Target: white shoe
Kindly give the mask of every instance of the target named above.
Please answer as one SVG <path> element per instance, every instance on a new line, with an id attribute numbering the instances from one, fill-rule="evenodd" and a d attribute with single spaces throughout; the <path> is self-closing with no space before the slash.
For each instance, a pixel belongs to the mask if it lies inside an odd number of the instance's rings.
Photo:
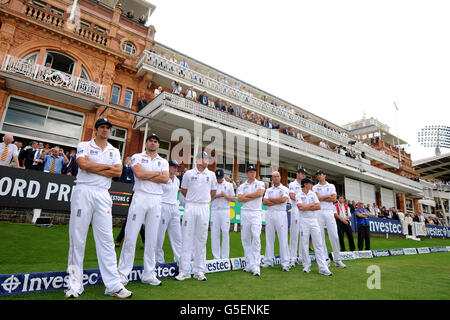
<path id="1" fill-rule="evenodd" d="M 333 275 L 332 272 L 331 272 L 328 270 L 319 270 L 319 274 L 325 275 L 327 276 L 331 276 Z"/>
<path id="2" fill-rule="evenodd" d="M 346 268 L 346 266 L 343 262 L 342 264 L 342 261 L 335 261 L 334 266 L 341 268 Z"/>
<path id="3" fill-rule="evenodd" d="M 310 268 L 303 268 L 303 272 L 306 273 L 310 273 Z"/>
<path id="4" fill-rule="evenodd" d="M 289 272 L 290 271 L 289 267 L 284 267 L 283 266 L 282 271 Z"/>
<path id="5" fill-rule="evenodd" d="M 133 293 L 132 292 L 128 290 L 125 287 L 116 292 L 110 293 L 105 294 L 107 295 L 115 297 L 124 299 L 125 298 L 129 298 L 131 297 Z"/>
<path id="6" fill-rule="evenodd" d="M 155 286 L 161 286 L 162 284 L 162 283 L 159 279 L 158 280 L 156 276 L 153 276 L 150 280 L 142 281 L 141 281 L 142 283 L 149 284 Z"/>
<path id="7" fill-rule="evenodd" d="M 191 275 L 184 275 L 183 273 L 179 273 L 176 277 L 175 275 L 175 279 L 179 281 L 184 281 L 182 280 L 190 279 L 191 277 Z"/>
<path id="8" fill-rule="evenodd" d="M 80 295 L 71 289 L 67 289 L 69 290 L 65 290 L 65 297 L 68 298 L 78 298 L 79 296 Z"/>
<path id="9" fill-rule="evenodd" d="M 260 274 L 260 271 L 259 270 L 255 270 L 253 273 L 254 276 L 258 276 L 259 278 Z"/>
<path id="10" fill-rule="evenodd" d="M 195 274 L 194 277 L 196 279 L 200 281 L 207 281 L 207 280 L 206 276 L 202 273 L 197 273 L 199 274 Z"/>
<path id="11" fill-rule="evenodd" d="M 294 262 L 290 262 L 289 264 L 289 268 L 291 268 L 295 267 L 296 263 Z"/>
<path id="12" fill-rule="evenodd" d="M 273 265 L 266 263 L 264 263 L 260 266 L 263 268 L 269 268 L 273 267 Z"/>

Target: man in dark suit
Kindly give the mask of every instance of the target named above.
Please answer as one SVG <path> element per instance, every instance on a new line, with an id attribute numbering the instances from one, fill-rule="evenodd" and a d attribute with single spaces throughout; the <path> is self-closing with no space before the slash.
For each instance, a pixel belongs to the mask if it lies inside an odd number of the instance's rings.
<path id="1" fill-rule="evenodd" d="M 206 94 L 207 94 L 206 91 L 204 91 L 199 95 L 198 100 L 199 103 L 204 105 L 208 105 L 208 98 Z"/>
<path id="2" fill-rule="evenodd" d="M 69 161 L 63 168 L 63 174 L 65 174 L 71 176 L 76 176 L 78 172 L 78 167 L 76 159 L 76 150 L 74 150 L 72 149 L 69 154 Z"/>
<path id="3" fill-rule="evenodd" d="M 126 183 L 130 183 L 134 184 L 135 180 L 134 181 L 134 176 L 133 172 L 131 168 L 131 157 L 127 157 L 124 162 L 122 173 L 121 177 L 119 178 L 119 182 Z"/>
<path id="4" fill-rule="evenodd" d="M 26 169 L 30 169 L 33 163 L 34 156 L 38 146 L 38 143 L 34 140 L 31 144 L 23 149 L 19 156 L 19 162 L 21 165 L 23 160 L 23 164 Z"/>

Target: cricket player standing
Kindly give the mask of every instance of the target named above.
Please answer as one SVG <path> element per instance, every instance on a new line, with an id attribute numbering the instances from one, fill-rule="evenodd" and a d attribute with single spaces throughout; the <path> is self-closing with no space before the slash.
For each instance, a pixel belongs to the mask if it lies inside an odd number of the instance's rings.
<path id="1" fill-rule="evenodd" d="M 256 179 L 256 167 L 250 166 L 246 169 L 247 181 L 240 186 L 237 191 L 238 199 L 239 202 L 243 203 L 241 210 L 241 238 L 247 265 L 244 269 L 245 272 L 251 272 L 256 276 L 260 276 L 260 260 L 261 246 L 260 237 L 262 226 L 262 218 L 261 214 L 262 208 L 262 199 L 265 190 L 265 186 L 263 182 Z"/>
<path id="2" fill-rule="evenodd" d="M 295 180 L 289 184 L 289 197 L 291 202 L 290 229 L 289 250 L 290 248 L 290 267 L 294 267 L 298 262 L 297 256 L 299 243 L 300 225 L 299 214 L 297 206 L 296 198 L 296 194 L 301 191 L 301 180 L 305 178 L 307 173 L 304 168 L 299 168 L 297 171 L 297 176 Z"/>
<path id="3" fill-rule="evenodd" d="M 194 255 L 193 266 L 194 278 L 201 281 L 207 281 L 205 274 L 206 268 L 206 245 L 208 234 L 209 219 L 210 215 L 209 203 L 216 193 L 217 185 L 215 174 L 207 169 L 209 162 L 209 155 L 205 152 L 199 152 L 196 157 L 196 165 L 194 169 L 189 170 L 184 174 L 181 186 L 181 192 L 185 197 L 185 207 L 182 223 L 182 248 L 179 269 L 179 274 L 174 278 L 177 280 L 183 280 L 191 278 L 190 265 L 191 257 L 193 251 Z"/>
<path id="4" fill-rule="evenodd" d="M 141 282 L 156 286 L 162 285 L 161 281 L 157 279 L 155 271 L 156 261 L 156 245 L 161 215 L 161 199 L 163 191 L 162 185 L 168 182 L 169 176 L 169 167 L 167 161 L 158 155 L 157 150 L 160 145 L 160 138 L 153 133 L 146 137 L 145 148 L 145 152 L 134 154 L 131 161 L 132 170 L 135 176 L 134 193 L 130 206 L 126 224 L 124 242 L 120 257 L 118 270 L 121 278 L 121 282 L 126 285 L 128 282 L 128 277 L 133 267 L 134 261 L 137 237 L 142 225 L 145 224 L 144 265 L 144 269 L 141 278 Z"/>
<path id="5" fill-rule="evenodd" d="M 281 265 L 283 271 L 289 271 L 289 264 L 290 260 L 289 256 L 288 235 L 288 223 L 286 207 L 287 201 L 289 197 L 289 189 L 281 184 L 281 176 L 279 172 L 276 171 L 272 173 L 272 178 L 273 186 L 266 190 L 262 203 L 268 207 L 266 214 L 266 226 L 265 230 L 266 236 L 266 247 L 263 267 L 272 267 L 274 263 L 274 252 L 275 232 L 277 233 L 279 242 L 280 250 Z"/>
<path id="6" fill-rule="evenodd" d="M 233 185 L 224 179 L 224 171 L 220 168 L 215 171 L 217 182 L 217 188 L 216 193 L 211 202 L 211 219 L 210 223 L 211 229 L 211 250 L 215 259 L 229 259 L 230 243 L 229 237 L 230 221 L 230 202 L 235 202 L 235 194 Z M 220 241 L 220 233 L 222 233 L 222 247 Z"/>
<path id="7" fill-rule="evenodd" d="M 112 177 L 120 177 L 122 172 L 122 165 L 119 151 L 107 142 L 111 132 L 111 123 L 106 118 L 99 118 L 95 124 L 95 137 L 89 141 L 79 143 L 77 147 L 77 161 L 79 168 L 71 198 L 71 211 L 69 225 L 69 238 L 68 271 L 69 275 L 68 288 L 65 292 L 66 298 L 76 298 L 83 293 L 83 266 L 86 238 L 90 223 L 92 226 L 100 272 L 106 288 L 105 294 L 121 298 L 127 298 L 132 296 L 132 292 L 128 291 L 121 282 L 117 267 L 117 260 L 114 243 L 112 224 L 112 201 L 108 191 L 111 185 Z"/>
<path id="8" fill-rule="evenodd" d="M 159 227 L 158 234 L 156 257 L 156 262 L 161 264 L 165 262 L 163 249 L 162 249 L 165 238 L 166 231 L 168 232 L 169 238 L 174 256 L 174 261 L 179 264 L 180 260 L 181 250 L 182 245 L 181 238 L 180 211 L 178 205 L 177 198 L 180 186 L 180 182 L 178 178 L 175 174 L 180 166 L 176 160 L 169 160 L 169 179 L 167 184 L 162 184 L 163 193 L 162 196 L 162 204 L 161 209 L 162 213 L 161 218 L 161 222 Z"/>
<path id="9" fill-rule="evenodd" d="M 321 229 L 318 222 L 318 210 L 320 210 L 320 203 L 315 193 L 311 190 L 314 183 L 310 178 L 305 178 L 301 180 L 302 190 L 297 194 L 296 199 L 300 217 L 300 227 L 301 225 L 300 234 L 300 248 L 303 267 L 303 272 L 308 273 L 310 272 L 311 264 L 311 260 L 309 254 L 309 237 L 311 236 L 314 248 L 316 260 L 319 268 L 319 273 L 324 275 L 331 276 L 332 274 L 329 270 L 323 252 L 321 234 Z"/>
<path id="10" fill-rule="evenodd" d="M 328 252 L 325 240 L 325 232 L 324 228 L 326 227 L 334 255 L 334 265 L 341 268 L 346 268 L 346 265 L 342 263 L 340 255 L 339 239 L 337 230 L 337 226 L 335 216 L 336 208 L 333 203 L 336 201 L 336 190 L 334 185 L 327 182 L 325 172 L 319 169 L 316 173 L 319 183 L 314 186 L 312 190 L 315 192 L 320 202 L 321 209 L 318 214 L 319 224 L 321 228 L 323 253 L 326 258 L 328 266 L 330 265 L 330 261 L 328 257 Z"/>

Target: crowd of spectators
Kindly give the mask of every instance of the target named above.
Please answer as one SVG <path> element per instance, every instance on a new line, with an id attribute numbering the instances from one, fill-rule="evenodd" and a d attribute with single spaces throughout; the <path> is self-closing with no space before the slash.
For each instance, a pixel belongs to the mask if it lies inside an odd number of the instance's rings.
<path id="1" fill-rule="evenodd" d="M 72 176 L 76 176 L 78 171 L 78 166 L 76 160 L 76 150 L 74 149 L 64 152 L 64 149 L 56 145 L 52 146 L 48 143 L 45 143 L 41 141 L 33 141 L 24 147 L 22 142 L 17 140 L 12 143 L 14 139 L 11 134 L 5 134 L 1 148 L 0 153 L 6 153 L 4 145 L 6 140 L 8 143 L 8 148 L 14 150 L 8 161 L 2 162 L 1 165 L 31 170 L 47 172 L 47 173 L 62 174 Z"/>

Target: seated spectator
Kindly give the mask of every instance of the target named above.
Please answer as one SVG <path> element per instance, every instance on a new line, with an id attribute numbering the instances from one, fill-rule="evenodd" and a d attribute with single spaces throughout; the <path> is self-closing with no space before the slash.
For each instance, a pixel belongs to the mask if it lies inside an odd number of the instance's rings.
<path id="1" fill-rule="evenodd" d="M 127 12 L 126 16 L 131 19 L 135 18 L 134 17 L 134 10 L 131 10 Z"/>
<path id="2" fill-rule="evenodd" d="M 145 25 L 146 21 L 145 15 L 143 14 L 138 20 L 139 23 Z"/>
<path id="3" fill-rule="evenodd" d="M 40 156 L 44 163 L 44 172 L 46 172 L 60 174 L 62 173 L 62 169 L 64 165 L 68 163 L 69 161 L 64 153 L 63 149 L 61 149 L 57 146 L 55 146 L 55 147 L 44 152 Z"/>
<path id="4" fill-rule="evenodd" d="M 208 106 L 208 99 L 206 91 L 203 91 L 199 96 L 197 101 L 201 104 L 204 105 Z"/>

